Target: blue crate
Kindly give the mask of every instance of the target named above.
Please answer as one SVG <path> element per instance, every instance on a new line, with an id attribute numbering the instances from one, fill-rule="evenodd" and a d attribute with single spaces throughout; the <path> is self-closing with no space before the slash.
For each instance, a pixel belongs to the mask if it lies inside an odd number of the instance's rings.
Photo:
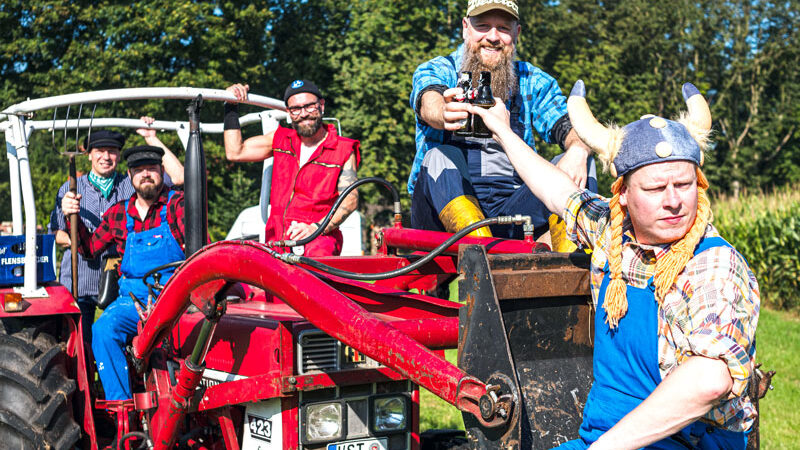
<path id="1" fill-rule="evenodd" d="M 25 235 L 11 235 L 9 236 L 0 236 L 0 286 L 23 285 L 24 279 Z M 54 246 L 55 236 L 51 234 L 37 235 L 37 283 L 52 281 L 56 279 Z"/>

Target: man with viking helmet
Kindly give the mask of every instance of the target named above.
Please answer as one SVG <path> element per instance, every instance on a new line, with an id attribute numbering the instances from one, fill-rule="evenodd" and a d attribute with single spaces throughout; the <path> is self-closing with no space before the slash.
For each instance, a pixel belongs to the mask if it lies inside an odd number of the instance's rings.
<path id="1" fill-rule="evenodd" d="M 623 127 L 603 126 L 594 118 L 586 102 L 583 81 L 576 82 L 567 105 L 573 127 L 616 178 L 610 200 L 578 188 L 569 177 L 533 152 L 508 126 L 508 114 L 501 102 L 490 110 L 470 109 L 483 118 L 528 186 L 551 211 L 565 218 L 569 238 L 592 249 L 591 279 L 592 295 L 596 307 L 593 385 L 585 405 L 579 439 L 561 445 L 566 449 L 705 448 L 743 448 L 757 413 L 745 391 L 755 359 L 755 337 L 760 302 L 757 282 L 743 257 L 720 236 L 713 225 L 707 191 L 708 183 L 701 170 L 712 119 L 707 103 L 694 86 L 687 83 L 682 89 L 689 111 L 674 120 L 648 115 Z"/>

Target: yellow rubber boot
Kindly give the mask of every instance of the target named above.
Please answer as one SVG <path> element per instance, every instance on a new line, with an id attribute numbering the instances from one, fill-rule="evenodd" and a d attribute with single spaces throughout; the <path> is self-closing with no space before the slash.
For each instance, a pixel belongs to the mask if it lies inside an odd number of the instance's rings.
<path id="1" fill-rule="evenodd" d="M 442 210 L 439 214 L 439 218 L 448 232 L 455 233 L 472 224 L 484 219 L 486 219 L 480 208 L 477 199 L 472 196 L 459 196 L 450 201 Z M 469 233 L 471 236 L 480 237 L 492 237 L 489 227 L 483 227 Z"/>
<path id="2" fill-rule="evenodd" d="M 555 214 L 551 214 L 548 220 L 553 252 L 560 252 L 571 253 L 577 250 L 577 246 L 566 237 L 566 225 L 564 221 Z"/>

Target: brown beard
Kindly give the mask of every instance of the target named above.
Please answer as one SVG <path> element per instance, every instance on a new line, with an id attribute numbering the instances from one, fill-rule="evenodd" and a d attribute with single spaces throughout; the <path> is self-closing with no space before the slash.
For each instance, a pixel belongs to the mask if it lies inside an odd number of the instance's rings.
<path id="1" fill-rule="evenodd" d="M 473 73 L 473 86 L 477 88 L 480 72 L 487 71 L 491 73 L 491 87 L 493 95 L 500 98 L 506 103 L 517 91 L 518 87 L 517 76 L 514 62 L 516 58 L 515 47 L 514 45 L 503 47 L 501 52 L 500 59 L 497 64 L 491 65 L 485 64 L 481 58 L 480 49 L 484 44 L 467 42 L 462 59 L 461 71 L 468 71 Z"/>
<path id="2" fill-rule="evenodd" d="M 162 184 L 157 184 L 154 179 L 150 178 L 140 180 L 139 186 L 135 187 L 135 190 L 138 196 L 145 200 L 150 201 L 156 199 L 162 188 Z M 143 186 L 143 181 L 148 180 L 154 183 Z"/>
<path id="3" fill-rule="evenodd" d="M 322 118 L 321 114 L 308 118 L 313 121 L 310 123 L 305 122 L 306 118 L 302 120 L 306 123 L 300 124 L 297 122 L 293 121 L 292 126 L 297 132 L 299 136 L 304 137 L 310 137 L 317 133 L 317 132 L 322 126 Z"/>

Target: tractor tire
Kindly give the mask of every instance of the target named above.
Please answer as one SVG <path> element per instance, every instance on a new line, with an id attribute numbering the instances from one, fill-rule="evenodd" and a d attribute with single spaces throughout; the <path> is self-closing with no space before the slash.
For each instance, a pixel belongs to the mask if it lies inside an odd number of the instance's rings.
<path id="1" fill-rule="evenodd" d="M 70 450 L 81 437 L 81 429 L 72 417 L 71 397 L 76 389 L 76 381 L 68 379 L 65 367 L 66 357 L 62 348 L 53 336 L 44 330 L 46 323 L 25 322 L 10 326 L 6 323 L 0 323 L 0 447 L 23 450 L 31 449 Z"/>

